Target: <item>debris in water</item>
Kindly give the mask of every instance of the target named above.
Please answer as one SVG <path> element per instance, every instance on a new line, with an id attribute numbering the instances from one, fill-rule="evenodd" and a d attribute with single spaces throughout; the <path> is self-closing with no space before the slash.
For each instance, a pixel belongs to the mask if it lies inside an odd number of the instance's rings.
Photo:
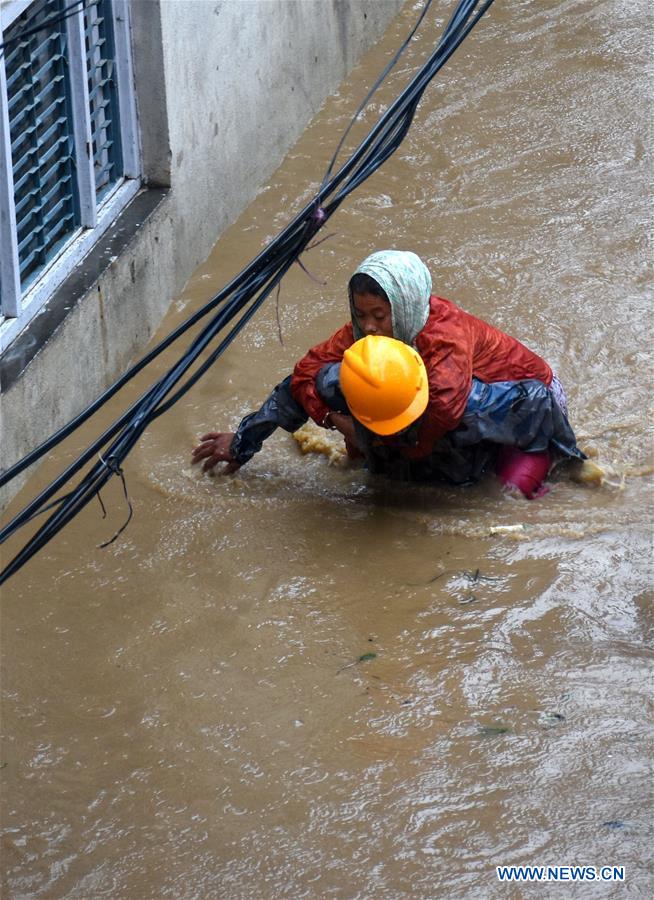
<path id="1" fill-rule="evenodd" d="M 438 580 L 449 572 L 451 570 L 445 570 L 439 573 L 438 573 L 428 580 L 427 584 L 433 583 Z"/>
<path id="2" fill-rule="evenodd" d="M 562 713 L 548 711 L 542 713 L 540 717 L 541 724 L 545 727 L 550 727 L 555 726 L 565 721 L 565 717 Z"/>
<path id="3" fill-rule="evenodd" d="M 613 830 L 617 830 L 626 827 L 626 823 L 619 820 L 611 820 L 602 823 L 602 826 Z"/>
<path id="4" fill-rule="evenodd" d="M 479 733 L 483 736 L 489 736 L 487 737 L 497 736 L 509 733 L 511 731 L 510 727 L 501 725 L 495 726 L 482 726 Z"/>
<path id="5" fill-rule="evenodd" d="M 347 459 L 347 455 L 344 443 L 340 433 L 328 432 L 316 425 L 314 421 L 310 420 L 291 435 L 299 445 L 302 454 L 315 453 L 321 453 L 327 456 L 330 464 L 335 465 L 344 465 Z"/>
<path id="6" fill-rule="evenodd" d="M 430 578 L 426 581 L 414 582 L 406 582 L 407 585 L 412 586 L 421 586 L 430 584 L 434 583 L 444 576 L 448 574 L 452 574 L 455 570 L 443 570 Z"/>
<path id="7" fill-rule="evenodd" d="M 524 524 L 515 524 L 511 525 L 499 525 L 490 527 L 490 535 L 515 534 L 526 532 L 526 528 Z"/>
<path id="8" fill-rule="evenodd" d="M 488 576 L 483 576 L 479 568 L 473 571 L 464 571 L 460 574 L 460 570 L 446 569 L 439 572 L 430 578 L 425 582 L 406 582 L 411 586 L 421 586 L 424 584 L 430 584 L 434 583 L 446 575 L 461 574 L 470 582 L 473 584 L 480 582 L 492 582 L 498 579 Z"/>
<path id="9" fill-rule="evenodd" d="M 338 674 L 344 670 L 359 664 L 359 663 L 369 661 L 376 658 L 377 654 L 374 652 L 367 652 L 358 657 L 357 660 L 351 662 L 343 666 L 337 670 L 336 674 Z"/>

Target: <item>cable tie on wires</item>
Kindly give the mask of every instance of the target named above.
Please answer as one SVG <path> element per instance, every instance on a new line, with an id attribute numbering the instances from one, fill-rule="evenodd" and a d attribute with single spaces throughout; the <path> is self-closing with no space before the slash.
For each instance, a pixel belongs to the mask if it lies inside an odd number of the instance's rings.
<path id="1" fill-rule="evenodd" d="M 313 211 L 307 223 L 310 236 L 313 236 L 320 229 L 327 219 L 328 215 L 326 211 L 322 206 L 318 205 Z"/>
<path id="2" fill-rule="evenodd" d="M 114 457 L 109 457 L 109 459 L 105 460 L 101 453 L 98 453 L 98 458 L 101 464 L 106 468 L 113 474 L 120 474 L 121 470 L 120 466 L 117 461 Z"/>

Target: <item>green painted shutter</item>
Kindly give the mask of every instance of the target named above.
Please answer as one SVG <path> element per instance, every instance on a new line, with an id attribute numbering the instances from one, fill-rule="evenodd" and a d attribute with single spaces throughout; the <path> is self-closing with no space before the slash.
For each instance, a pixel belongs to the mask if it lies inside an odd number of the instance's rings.
<path id="1" fill-rule="evenodd" d="M 96 198 L 98 203 L 123 175 L 123 166 L 120 141 L 120 129 L 117 81 L 115 77 L 115 47 L 110 6 L 110 0 L 96 0 L 85 9 L 84 14 L 90 114 L 95 176 Z"/>
<path id="2" fill-rule="evenodd" d="M 78 197 L 74 171 L 75 164 L 67 55 L 66 25 L 65 21 L 44 26 L 42 30 L 10 45 L 6 57 L 6 70 L 20 275 L 23 288 L 33 280 L 79 225 Z M 4 41 L 63 12 L 64 0 L 38 0 L 4 32 Z"/>

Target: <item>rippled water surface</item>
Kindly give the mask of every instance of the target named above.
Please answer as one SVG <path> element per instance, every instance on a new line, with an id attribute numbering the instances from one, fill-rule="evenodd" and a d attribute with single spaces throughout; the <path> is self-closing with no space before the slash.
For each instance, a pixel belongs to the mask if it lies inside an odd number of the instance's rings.
<path id="1" fill-rule="evenodd" d="M 93 504 L 8 584 L 2 595 L 2 897 L 218 898 L 651 897 L 654 890 L 652 808 L 652 499 L 650 250 L 652 169 L 650 5 L 640 0 L 523 1 L 497 4 L 427 92 L 403 147 L 328 222 L 329 239 L 303 257 L 322 287 L 295 266 L 279 295 L 280 344 L 274 297 L 193 393 L 153 426 L 124 466 L 135 518 L 114 545 L 96 549 L 124 520 L 121 484 L 106 489 L 107 520 Z M 577 484 L 561 473 L 547 498 L 532 503 L 505 495 L 492 482 L 465 489 L 373 484 L 362 470 L 329 466 L 324 456 L 302 456 L 289 436 L 280 432 L 236 478 L 205 478 L 189 467 L 190 446 L 205 429 L 232 429 L 307 348 L 346 320 L 346 279 L 369 251 L 390 246 L 414 250 L 428 261 L 437 291 L 521 338 L 550 361 L 567 387 L 578 438 L 610 475 L 601 489 Z M 172 305 L 161 336 L 218 290 L 313 194 L 350 115 L 418 13 L 410 2 L 386 35 L 319 114 L 273 178 Z M 499 886 L 496 864 L 625 865 L 624 885 Z M 364 118 L 363 134 L 420 64 L 444 23 L 436 10 Z M 100 422 L 77 437 L 36 474 L 14 510 L 98 432 Z M 102 414 L 109 421 L 156 376 L 152 371 Z"/>

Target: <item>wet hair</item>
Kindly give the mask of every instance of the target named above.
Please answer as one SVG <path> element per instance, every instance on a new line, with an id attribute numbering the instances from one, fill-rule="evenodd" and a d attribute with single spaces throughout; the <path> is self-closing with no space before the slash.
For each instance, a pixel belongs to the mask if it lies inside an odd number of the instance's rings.
<path id="1" fill-rule="evenodd" d="M 379 297 L 390 303 L 389 299 L 386 293 L 376 280 L 366 273 L 355 273 L 350 280 L 348 284 L 350 300 L 356 294 L 371 294 Z"/>

